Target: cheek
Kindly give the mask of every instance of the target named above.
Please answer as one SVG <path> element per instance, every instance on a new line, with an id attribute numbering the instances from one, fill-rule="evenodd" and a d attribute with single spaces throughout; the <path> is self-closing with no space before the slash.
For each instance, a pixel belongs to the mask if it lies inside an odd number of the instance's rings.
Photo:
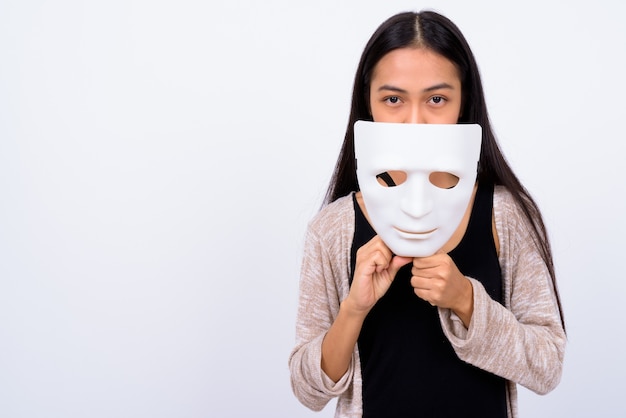
<path id="1" fill-rule="evenodd" d="M 372 117 L 373 121 L 378 122 L 382 121 L 381 120 L 381 113 L 380 106 L 378 103 L 370 101 L 369 108 L 370 114 Z"/>
<path id="2" fill-rule="evenodd" d="M 461 98 L 458 102 L 458 104 L 455 109 L 455 120 L 456 122 L 460 121 L 461 118 L 463 114 L 463 101 Z"/>
<path id="3" fill-rule="evenodd" d="M 459 122 L 461 115 L 460 110 L 460 106 L 451 106 L 447 107 L 444 111 L 434 116 L 436 123 L 445 124 L 456 124 Z"/>
<path id="4" fill-rule="evenodd" d="M 370 107 L 371 114 L 373 121 L 378 122 L 403 122 L 403 116 L 399 110 L 392 110 L 385 106 L 380 104 L 376 104 Z"/>

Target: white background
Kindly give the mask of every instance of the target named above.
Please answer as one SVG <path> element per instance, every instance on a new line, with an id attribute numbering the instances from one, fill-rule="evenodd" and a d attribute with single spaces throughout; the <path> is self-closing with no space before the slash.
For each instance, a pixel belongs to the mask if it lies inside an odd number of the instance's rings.
<path id="1" fill-rule="evenodd" d="M 318 209 L 339 150 L 347 120 L 353 74 L 366 40 L 383 20 L 399 11 L 434 8 L 457 22 L 477 56 L 496 133 L 514 169 L 539 202 L 551 234 L 570 338 L 561 385 L 544 398 L 522 389 L 519 409 L 524 417 L 614 417 L 626 415 L 622 391 L 626 366 L 623 355 L 626 283 L 623 266 L 626 204 L 623 165 L 626 29 L 623 18 L 626 8 L 615 1 L 528 1 L 512 3 L 492 1 L 318 1 L 306 3 L 286 0 L 216 2 L 195 0 L 24 1 L 0 0 L 0 417 L 331 417 L 334 403 L 316 416 L 300 405 L 290 391 L 287 359 L 293 343 L 300 256 L 305 225 Z"/>

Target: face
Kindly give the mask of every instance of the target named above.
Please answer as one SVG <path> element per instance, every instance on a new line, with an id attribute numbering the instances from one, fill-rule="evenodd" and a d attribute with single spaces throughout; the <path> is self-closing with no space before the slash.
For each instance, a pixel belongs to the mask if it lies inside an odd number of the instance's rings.
<path id="1" fill-rule="evenodd" d="M 423 257 L 433 255 L 451 238 L 461 221 L 470 201 L 476 177 L 481 143 L 481 127 L 475 124 L 407 124 L 358 121 L 355 125 L 355 153 L 357 161 L 357 178 L 372 227 L 385 243 L 395 254 L 410 257 Z"/>
<path id="2" fill-rule="evenodd" d="M 449 240 L 461 221 L 471 197 L 475 180 L 481 139 L 481 130 L 479 125 L 456 125 L 460 117 L 462 104 L 461 82 L 456 66 L 449 60 L 429 49 L 408 47 L 390 51 L 374 67 L 370 88 L 370 109 L 374 122 L 358 122 L 355 126 L 355 150 L 357 154 L 357 175 L 366 208 L 374 229 L 395 254 L 413 257 L 431 256 Z M 454 125 L 446 128 L 438 125 Z"/>
<path id="3" fill-rule="evenodd" d="M 395 49 L 387 54 L 375 65 L 370 86 L 370 110 L 374 121 L 379 122 L 408 123 L 443 124 L 450 124 L 457 123 L 460 117 L 462 101 L 461 92 L 461 83 L 457 68 L 452 62 L 427 48 L 407 48 Z"/>

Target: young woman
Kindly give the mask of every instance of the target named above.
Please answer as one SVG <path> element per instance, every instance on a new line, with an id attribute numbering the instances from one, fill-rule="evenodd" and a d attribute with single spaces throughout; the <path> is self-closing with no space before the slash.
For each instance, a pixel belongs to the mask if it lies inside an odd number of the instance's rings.
<path id="1" fill-rule="evenodd" d="M 295 346 L 289 360 L 293 390 L 300 402 L 314 410 L 321 410 L 333 397 L 338 397 L 336 417 L 517 417 L 516 383 L 543 395 L 553 389 L 560 380 L 566 339 L 549 242 L 539 209 L 503 158 L 491 129 L 478 70 L 471 50 L 458 28 L 448 19 L 434 12 L 400 13 L 381 24 L 366 46 L 355 77 L 351 112 L 343 146 L 327 194 L 326 205 L 308 226 L 303 259 Z M 482 147 L 476 186 L 463 221 L 449 242 L 433 257 L 413 258 L 394 256 L 370 226 L 357 181 L 354 153 L 354 123 L 358 120 L 404 123 L 474 123 L 482 126 Z"/>

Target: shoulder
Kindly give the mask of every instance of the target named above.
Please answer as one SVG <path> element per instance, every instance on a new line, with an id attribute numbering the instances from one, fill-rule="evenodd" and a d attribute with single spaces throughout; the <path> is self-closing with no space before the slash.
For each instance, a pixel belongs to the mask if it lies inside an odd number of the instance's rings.
<path id="1" fill-rule="evenodd" d="M 309 223 L 309 227 L 317 231 L 331 231 L 336 230 L 347 224 L 354 224 L 354 216 L 353 193 L 343 197 L 323 207 L 312 219 Z"/>
<path id="2" fill-rule="evenodd" d="M 520 227 L 526 229 L 534 229 L 533 224 L 538 221 L 541 225 L 541 213 L 536 203 L 527 194 L 523 194 L 516 196 L 504 186 L 495 186 L 493 202 L 494 206 L 494 214 L 496 221 L 500 218 L 505 220 L 510 227 Z"/>
<path id="3" fill-rule="evenodd" d="M 500 245 L 501 255 L 508 256 L 512 256 L 516 254 L 524 248 L 530 251 L 536 251 L 536 247 L 537 241 L 532 223 L 522 205 L 506 187 L 502 186 L 496 186 L 494 190 L 494 198 L 493 202 L 495 227 Z"/>
<path id="4" fill-rule="evenodd" d="M 494 206 L 494 210 L 500 212 L 513 210 L 517 205 L 513 196 L 509 190 L 505 186 L 499 185 L 494 186 L 494 195 L 493 200 Z"/>
<path id="5" fill-rule="evenodd" d="M 307 235 L 308 235 L 307 241 L 312 245 L 319 246 L 319 250 L 329 254 L 334 254 L 333 258 L 339 254 L 343 254 L 351 246 L 354 233 L 355 223 L 355 216 L 353 200 L 353 194 L 351 193 L 323 207 L 311 220 L 308 225 Z"/>
<path id="6" fill-rule="evenodd" d="M 509 190 L 504 186 L 496 185 L 494 189 L 493 203 L 494 215 L 497 224 L 501 226 L 512 227 L 519 224 L 524 224 L 527 222 L 522 208 L 520 204 Z"/>
<path id="7" fill-rule="evenodd" d="M 493 213 L 496 232 L 499 243 L 500 252 L 501 256 L 510 255 L 510 251 L 516 244 L 521 235 L 525 235 L 524 230 L 528 230 L 524 226 L 525 221 L 523 211 L 513 195 L 505 186 L 496 185 L 494 189 L 493 204 Z"/>

